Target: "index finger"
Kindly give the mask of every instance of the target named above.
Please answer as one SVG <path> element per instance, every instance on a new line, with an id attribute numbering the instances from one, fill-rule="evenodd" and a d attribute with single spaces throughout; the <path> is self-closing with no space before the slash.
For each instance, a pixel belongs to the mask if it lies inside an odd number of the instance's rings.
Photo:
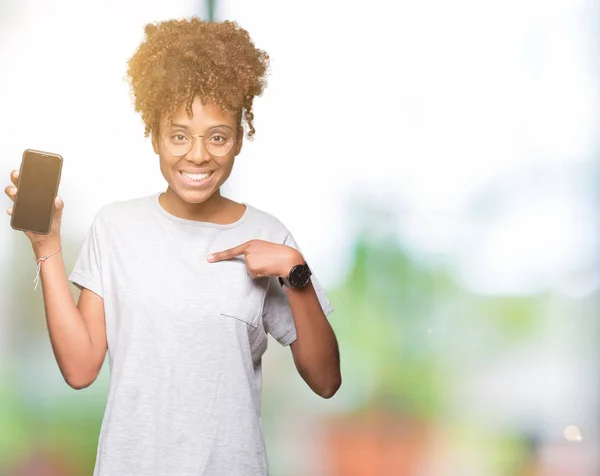
<path id="1" fill-rule="evenodd" d="M 247 242 L 232 248 L 223 251 L 214 253 L 208 257 L 208 261 L 213 262 L 220 261 L 230 259 L 237 256 L 242 254 L 246 254 L 248 246 L 248 242 Z"/>
<path id="2" fill-rule="evenodd" d="M 11 173 L 11 180 L 14 185 L 17 186 L 18 182 L 19 170 L 13 170 Z"/>

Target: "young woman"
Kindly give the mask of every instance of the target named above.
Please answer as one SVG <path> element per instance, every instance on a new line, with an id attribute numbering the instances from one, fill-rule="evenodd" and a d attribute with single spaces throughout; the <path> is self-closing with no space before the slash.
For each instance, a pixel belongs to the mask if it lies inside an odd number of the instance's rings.
<path id="1" fill-rule="evenodd" d="M 168 187 L 165 192 L 106 205 L 97 213 L 72 272 L 67 279 L 61 254 L 60 223 L 63 205 L 59 197 L 50 235 L 27 233 L 40 267 L 49 334 L 58 365 L 68 385 L 79 390 L 95 382 L 108 350 L 110 373 L 108 398 L 99 438 L 94 476 L 265 476 L 269 474 L 261 423 L 261 358 L 267 348 L 268 333 L 284 346 L 290 345 L 296 369 L 313 391 L 325 399 L 333 396 L 341 385 L 339 354 L 335 335 L 326 318 L 332 307 L 290 233 L 277 218 L 246 203 L 238 203 L 221 195 L 220 188 L 228 178 L 245 137 L 254 136 L 252 100 L 263 92 L 269 59 L 265 52 L 255 48 L 247 32 L 231 22 L 207 23 L 195 18 L 146 25 L 146 37 L 127 65 L 137 112 L 141 114 Z M 6 192 L 12 200 L 17 192 L 18 172 L 13 170 Z M 77 306 L 72 299 L 68 279 L 82 290 Z"/>

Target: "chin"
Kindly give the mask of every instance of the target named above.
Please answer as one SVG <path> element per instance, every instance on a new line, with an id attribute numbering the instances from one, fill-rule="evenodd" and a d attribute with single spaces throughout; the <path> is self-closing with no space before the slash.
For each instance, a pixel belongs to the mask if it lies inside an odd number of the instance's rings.
<path id="1" fill-rule="evenodd" d="M 181 200 L 187 203 L 194 204 L 198 204 L 204 202 L 210 198 L 214 194 L 214 190 L 207 191 L 203 190 L 202 191 L 192 190 L 187 189 L 179 187 L 172 187 Z"/>

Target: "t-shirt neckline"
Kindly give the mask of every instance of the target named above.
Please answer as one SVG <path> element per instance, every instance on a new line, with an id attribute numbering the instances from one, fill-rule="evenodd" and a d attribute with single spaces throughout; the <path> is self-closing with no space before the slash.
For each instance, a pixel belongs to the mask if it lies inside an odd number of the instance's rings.
<path id="1" fill-rule="evenodd" d="M 170 213 L 163 208 L 159 201 L 159 197 L 164 192 L 157 192 L 152 198 L 152 205 L 162 216 L 169 220 L 178 224 L 223 229 L 233 228 L 242 224 L 246 220 L 251 208 L 246 202 L 239 202 L 245 206 L 245 210 L 242 216 L 234 222 L 227 224 L 219 224 L 210 222 L 198 221 L 178 217 Z"/>

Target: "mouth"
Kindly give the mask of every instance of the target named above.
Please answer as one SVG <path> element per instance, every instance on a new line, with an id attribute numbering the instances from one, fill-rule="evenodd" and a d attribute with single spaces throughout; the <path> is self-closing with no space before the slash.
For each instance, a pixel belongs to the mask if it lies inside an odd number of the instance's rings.
<path id="1" fill-rule="evenodd" d="M 214 171 L 209 171 L 205 173 L 193 173 L 180 170 L 179 169 L 178 174 L 183 183 L 189 186 L 196 187 L 200 187 L 205 185 L 209 183 L 214 175 Z"/>

